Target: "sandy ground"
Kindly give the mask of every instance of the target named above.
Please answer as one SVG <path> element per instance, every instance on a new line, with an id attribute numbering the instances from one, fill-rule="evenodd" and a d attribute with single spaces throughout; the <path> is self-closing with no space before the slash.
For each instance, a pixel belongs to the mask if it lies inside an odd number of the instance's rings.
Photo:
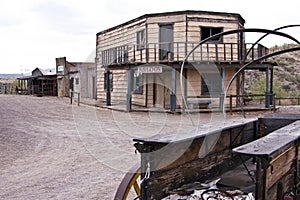
<path id="1" fill-rule="evenodd" d="M 134 152 L 132 138 L 148 137 L 160 133 L 185 130 L 192 126 L 191 122 L 186 115 L 176 115 L 161 113 L 125 113 L 86 106 L 72 106 L 67 98 L 0 95 L 0 187 L 0 199 L 112 199 L 123 176 L 133 164 L 139 161 L 139 155 Z M 210 123 L 215 117 L 208 114 L 192 116 L 196 122 L 200 118 L 201 123 Z M 300 106 L 292 108 L 280 108 L 280 112 L 300 113 Z"/>

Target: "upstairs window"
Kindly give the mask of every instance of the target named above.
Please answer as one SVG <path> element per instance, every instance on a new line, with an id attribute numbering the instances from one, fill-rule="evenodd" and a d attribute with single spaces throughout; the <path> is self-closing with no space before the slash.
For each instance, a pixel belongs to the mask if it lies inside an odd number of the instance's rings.
<path id="1" fill-rule="evenodd" d="M 145 48 L 146 43 L 145 40 L 145 30 L 140 30 L 142 31 L 138 31 L 136 37 L 137 35 L 137 50 L 141 50 Z"/>
<path id="2" fill-rule="evenodd" d="M 223 32 L 223 27 L 205 27 L 201 26 L 200 29 L 201 27 L 201 40 L 203 40 L 209 37 L 219 33 Z M 209 41 L 211 42 L 222 42 L 222 37 L 217 37 L 219 38 L 215 38 L 211 40 Z"/>

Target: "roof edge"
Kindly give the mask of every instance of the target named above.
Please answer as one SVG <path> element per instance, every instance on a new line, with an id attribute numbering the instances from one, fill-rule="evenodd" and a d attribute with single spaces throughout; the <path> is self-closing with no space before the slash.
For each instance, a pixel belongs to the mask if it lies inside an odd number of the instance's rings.
<path id="1" fill-rule="evenodd" d="M 204 14 L 215 14 L 227 16 L 233 16 L 231 15 L 238 17 L 240 22 L 244 25 L 245 21 L 241 15 L 237 13 L 222 12 L 210 11 L 185 10 L 183 11 L 175 11 L 159 13 L 146 14 L 128 21 L 118 25 L 112 27 L 102 31 L 98 32 L 96 35 L 97 36 L 99 35 L 113 30 L 131 23 L 144 19 L 151 17 L 162 16 L 172 15 L 187 14 L 195 14 L 199 13 Z"/>

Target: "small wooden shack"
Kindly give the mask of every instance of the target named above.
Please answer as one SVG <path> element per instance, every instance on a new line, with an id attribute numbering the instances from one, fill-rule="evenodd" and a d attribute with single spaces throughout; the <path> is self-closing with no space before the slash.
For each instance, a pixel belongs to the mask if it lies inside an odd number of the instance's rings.
<path id="1" fill-rule="evenodd" d="M 19 77 L 18 79 L 20 92 L 23 94 L 27 94 L 41 96 L 57 96 L 57 80 L 55 72 L 55 70 L 51 71 L 50 70 L 46 71 L 40 68 L 37 68 L 32 71 L 32 75 L 31 76 L 27 76 Z"/>
<path id="2" fill-rule="evenodd" d="M 245 33 L 237 33 L 216 38 L 198 47 L 188 59 L 183 70 L 183 80 L 180 84 L 180 69 L 184 58 L 200 41 L 218 33 L 231 30 L 244 28 L 245 21 L 239 14 L 231 13 L 200 11 L 180 11 L 152 14 L 147 14 L 111 28 L 97 33 L 96 61 L 97 73 L 97 99 L 104 101 L 107 105 L 124 104 L 127 111 L 131 110 L 133 104 L 147 108 L 160 107 L 174 111 L 178 108 L 184 108 L 182 95 L 192 110 L 194 106 L 219 107 L 224 97 L 224 91 L 230 79 L 241 66 L 242 61 L 247 49 L 250 44 L 245 44 Z M 267 82 L 267 93 L 272 93 L 272 85 L 273 63 L 263 62 L 251 66 L 250 68 L 266 72 Z M 242 73 L 232 85 L 228 95 L 240 95 L 244 93 L 244 81 L 245 77 Z M 247 58 L 246 63 L 252 60 L 258 55 L 269 50 L 261 45 L 257 45 Z M 240 103 L 237 98 L 233 100 L 235 106 Z M 229 99 L 225 102 L 229 104 Z"/>

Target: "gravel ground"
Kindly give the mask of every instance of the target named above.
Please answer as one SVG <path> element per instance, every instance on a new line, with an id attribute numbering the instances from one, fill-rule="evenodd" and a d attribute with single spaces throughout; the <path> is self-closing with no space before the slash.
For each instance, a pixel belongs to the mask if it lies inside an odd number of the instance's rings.
<path id="1" fill-rule="evenodd" d="M 96 108 L 83 105 L 79 107 L 70 105 L 67 98 L 6 95 L 0 95 L 0 122 L 0 199 L 112 199 L 123 176 L 133 164 L 139 161 L 139 155 L 134 152 L 132 138 L 148 137 L 160 133 L 185 130 L 192 127 L 191 120 L 185 115 L 176 115 L 161 113 L 125 113 Z M 194 121 L 200 121 L 204 124 L 213 121 L 215 116 L 208 114 L 192 114 Z M 300 113 L 300 106 L 287 108 L 282 106 L 278 112 L 293 113 Z M 237 115 L 231 119 L 240 119 Z"/>

